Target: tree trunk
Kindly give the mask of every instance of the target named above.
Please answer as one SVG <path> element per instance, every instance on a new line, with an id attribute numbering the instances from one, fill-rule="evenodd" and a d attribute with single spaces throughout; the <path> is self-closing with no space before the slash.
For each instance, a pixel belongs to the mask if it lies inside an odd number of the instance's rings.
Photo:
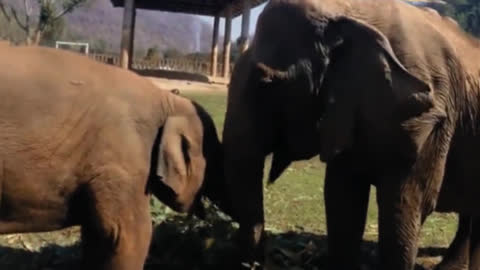
<path id="1" fill-rule="evenodd" d="M 28 46 L 32 45 L 32 40 L 29 34 L 28 33 L 25 41 L 25 44 Z"/>
<path id="2" fill-rule="evenodd" d="M 42 36 L 42 31 L 40 30 L 36 30 L 34 34 L 33 44 L 32 45 L 38 46 L 41 40 Z"/>

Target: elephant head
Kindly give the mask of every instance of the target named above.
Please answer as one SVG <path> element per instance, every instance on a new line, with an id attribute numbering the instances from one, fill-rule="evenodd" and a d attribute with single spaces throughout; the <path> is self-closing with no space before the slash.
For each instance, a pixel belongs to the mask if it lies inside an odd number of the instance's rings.
<path id="1" fill-rule="evenodd" d="M 222 202 L 226 200 L 222 199 L 222 193 L 217 191 L 223 189 L 222 151 L 213 120 L 203 107 L 192 101 L 174 94 L 169 94 L 171 102 L 175 109 L 167 118 L 164 124 L 160 129 L 152 153 L 152 158 L 150 187 L 157 198 L 176 211 L 193 213 L 200 217 L 204 217 L 204 210 L 200 200 L 203 194 L 223 208 Z"/>
<path id="2" fill-rule="evenodd" d="M 322 159 L 327 161 L 354 145 L 355 139 L 359 132 L 365 137 L 378 138 L 390 131 L 399 121 L 403 121 L 428 110 L 433 106 L 429 85 L 408 71 L 396 56 L 389 40 L 379 31 L 366 23 L 354 18 L 345 16 L 319 16 L 307 7 L 281 2 L 270 4 L 263 13 L 260 19 L 251 54 L 252 67 L 260 70 L 260 83 L 270 99 L 278 128 L 274 137 L 284 137 L 282 145 L 273 149 L 273 153 L 285 153 L 277 164 L 289 165 L 284 160 L 292 160 L 303 159 L 319 152 Z M 283 166 L 273 166 L 273 170 L 281 171 Z M 376 141 L 372 144 L 388 143 Z M 281 17 L 289 17 L 288 22 Z"/>
<path id="3" fill-rule="evenodd" d="M 354 18 L 322 12 L 305 1 L 271 1 L 260 15 L 254 39 L 250 48 L 237 61 L 231 78 L 224 132 L 225 170 L 234 213 L 249 244 L 259 242 L 258 229 L 263 227 L 263 208 L 262 181 L 265 156 L 274 153 L 269 181 L 274 181 L 292 161 L 309 158 L 319 154 L 323 160 L 328 161 L 356 146 L 358 137 L 366 138 L 366 144 L 380 145 L 391 143 L 382 139 L 382 135 L 392 131 L 393 122 L 403 121 L 428 110 L 432 105 L 429 86 L 410 72 L 397 58 L 388 39 L 376 29 Z M 242 197 L 249 195 L 247 203 Z"/>

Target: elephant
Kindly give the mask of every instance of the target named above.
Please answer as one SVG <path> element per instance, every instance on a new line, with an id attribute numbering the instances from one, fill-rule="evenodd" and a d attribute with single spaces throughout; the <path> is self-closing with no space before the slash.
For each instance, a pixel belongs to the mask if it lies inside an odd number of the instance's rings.
<path id="1" fill-rule="evenodd" d="M 447 257 L 453 263 L 462 262 L 455 254 L 472 256 L 477 254 L 466 254 L 465 246 L 475 232 L 473 219 L 480 213 L 474 205 L 480 189 L 480 170 L 476 169 L 480 144 L 478 121 L 480 117 L 480 89 L 478 55 L 478 41 L 461 30 L 457 24 L 433 11 L 394 0 L 271 0 L 260 14 L 251 46 L 237 60 L 231 77 L 223 136 L 225 178 L 228 190 L 230 215 L 239 223 L 238 244 L 243 252 L 240 259 L 248 262 L 263 261 L 264 221 L 262 182 L 266 156 L 272 154 L 272 164 L 268 178 L 273 183 L 291 162 L 318 156 L 326 165 L 324 194 L 327 219 L 329 269 L 358 269 L 360 247 L 362 240 L 371 185 L 376 186 L 379 211 L 379 241 L 380 269 L 399 270 L 413 270 L 418 249 L 419 232 L 426 217 L 434 211 L 459 213 L 463 221 Z"/>
<path id="2" fill-rule="evenodd" d="M 200 105 L 188 99 L 158 88 L 149 80 L 127 70 L 104 64 L 75 53 L 40 47 L 1 47 L 0 52 L 0 147 L 1 151 L 0 202 L 0 234 L 50 231 L 80 225 L 82 234 L 83 258 L 82 269 L 142 270 L 151 241 L 152 225 L 149 208 L 151 193 L 175 211 L 202 216 L 203 210 L 201 199 L 204 195 L 216 202 L 221 196 L 216 190 L 222 182 L 222 149 L 212 118 Z"/>

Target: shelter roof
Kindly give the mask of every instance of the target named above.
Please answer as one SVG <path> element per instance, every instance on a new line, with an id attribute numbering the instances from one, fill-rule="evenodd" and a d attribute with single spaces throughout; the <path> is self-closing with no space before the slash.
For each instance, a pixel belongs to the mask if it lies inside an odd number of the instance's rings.
<path id="1" fill-rule="evenodd" d="M 245 0 L 136 0 L 136 8 L 141 9 L 174 12 L 185 13 L 197 15 L 202 15 L 213 16 L 217 15 L 224 16 L 223 12 L 228 5 L 232 4 L 232 18 L 236 17 L 242 14 Z M 253 8 L 267 1 L 268 0 L 249 0 L 252 8 Z M 111 0 L 114 7 L 124 7 L 124 0 Z"/>

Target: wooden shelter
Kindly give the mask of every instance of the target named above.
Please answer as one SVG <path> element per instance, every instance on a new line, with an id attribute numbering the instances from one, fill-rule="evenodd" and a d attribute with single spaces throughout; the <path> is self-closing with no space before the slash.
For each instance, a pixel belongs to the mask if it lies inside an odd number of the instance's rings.
<path id="1" fill-rule="evenodd" d="M 242 15 L 241 46 L 242 50 L 248 49 L 248 38 L 251 9 L 268 0 L 111 0 L 114 7 L 124 7 L 121 44 L 120 63 L 121 67 L 126 68 L 130 68 L 132 63 L 134 32 L 136 15 L 136 9 L 141 9 L 184 13 L 210 16 L 214 17 L 212 44 L 211 53 L 211 76 L 217 76 L 217 68 L 219 25 L 221 16 L 225 18 L 225 28 L 223 48 L 223 77 L 228 77 L 230 70 L 231 28 L 232 19 L 238 16 Z"/>

